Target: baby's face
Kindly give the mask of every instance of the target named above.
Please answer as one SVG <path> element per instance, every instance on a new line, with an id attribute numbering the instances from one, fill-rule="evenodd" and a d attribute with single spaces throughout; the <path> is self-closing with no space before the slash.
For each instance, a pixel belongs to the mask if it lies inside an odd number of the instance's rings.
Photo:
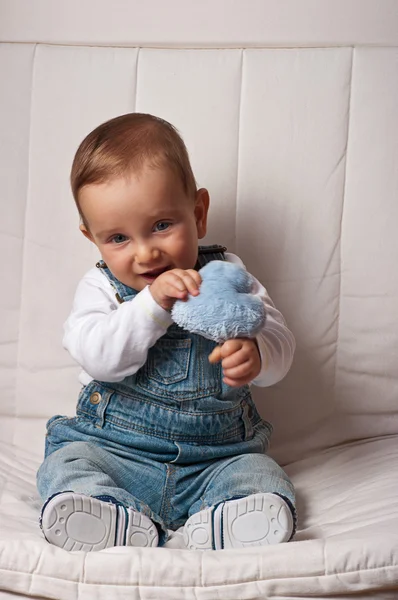
<path id="1" fill-rule="evenodd" d="M 103 259 L 116 278 L 126 285 L 139 291 L 155 280 L 157 276 L 167 270 L 176 268 L 187 269 L 193 268 L 197 260 L 198 240 L 205 235 L 209 197 L 207 191 L 203 189 L 198 191 L 195 198 L 188 197 L 179 179 L 170 169 L 146 167 L 137 175 L 132 174 L 128 177 L 114 179 L 106 183 L 89 185 L 83 188 L 80 193 L 80 207 L 90 230 L 82 228 L 83 233 L 97 245 Z"/>

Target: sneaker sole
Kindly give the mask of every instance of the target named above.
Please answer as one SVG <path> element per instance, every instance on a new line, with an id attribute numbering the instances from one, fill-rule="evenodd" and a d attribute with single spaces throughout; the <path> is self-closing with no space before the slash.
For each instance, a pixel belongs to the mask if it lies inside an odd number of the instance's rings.
<path id="1" fill-rule="evenodd" d="M 131 509 L 126 510 L 122 507 L 87 496 L 71 492 L 64 492 L 53 497 L 44 508 L 41 525 L 45 538 L 52 544 L 69 551 L 96 551 L 117 545 L 140 546 L 158 546 L 158 535 L 156 527 L 149 518 Z M 126 518 L 128 522 L 126 529 Z"/>
<path id="2" fill-rule="evenodd" d="M 204 550 L 215 549 L 241 548 L 254 546 L 271 545 L 286 542 L 290 539 L 294 526 L 292 514 L 286 502 L 279 496 L 269 493 L 263 493 L 229 501 L 197 513 L 189 518 L 184 528 L 184 537 L 187 548 Z"/>

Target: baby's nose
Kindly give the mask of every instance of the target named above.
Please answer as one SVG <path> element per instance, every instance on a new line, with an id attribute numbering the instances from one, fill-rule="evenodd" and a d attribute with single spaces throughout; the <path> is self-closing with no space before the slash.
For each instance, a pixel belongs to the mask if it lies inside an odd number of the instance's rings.
<path id="1" fill-rule="evenodd" d="M 157 248 L 151 246 L 146 244 L 142 244 L 136 248 L 135 255 L 136 261 L 142 264 L 150 263 L 158 258 L 160 253 Z"/>

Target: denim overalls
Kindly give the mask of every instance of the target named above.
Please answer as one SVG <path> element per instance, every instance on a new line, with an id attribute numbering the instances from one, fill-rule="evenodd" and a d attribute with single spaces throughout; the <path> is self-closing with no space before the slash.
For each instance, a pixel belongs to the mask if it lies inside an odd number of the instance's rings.
<path id="1" fill-rule="evenodd" d="M 261 419 L 253 402 L 248 386 L 233 388 L 223 383 L 221 364 L 211 364 L 207 358 L 217 343 L 186 331 L 173 324 L 148 352 L 147 361 L 139 371 L 120 382 L 111 383 L 94 380 L 82 389 L 78 401 L 76 417 L 53 416 L 47 424 L 45 459 L 38 473 L 38 489 L 44 501 L 57 492 L 69 490 L 91 496 L 110 497 L 147 515 L 158 525 L 161 545 L 166 540 L 168 528 L 177 529 L 194 513 L 223 501 L 260 492 L 275 492 L 286 498 L 294 513 L 294 489 L 286 474 L 272 459 L 265 454 L 272 429 L 270 424 Z M 119 302 L 129 301 L 138 293 L 118 281 L 102 261 L 97 265 L 111 282 Z M 197 270 L 211 260 L 224 259 L 223 248 L 219 246 L 199 247 Z"/>

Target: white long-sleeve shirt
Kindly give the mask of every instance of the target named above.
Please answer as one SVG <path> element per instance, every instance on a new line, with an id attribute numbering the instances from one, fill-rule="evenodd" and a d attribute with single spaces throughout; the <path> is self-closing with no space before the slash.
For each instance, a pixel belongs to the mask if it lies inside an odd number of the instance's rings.
<path id="1" fill-rule="evenodd" d="M 135 374 L 146 362 L 148 350 L 162 337 L 173 322 L 170 313 L 158 305 L 153 298 L 148 285 L 130 301 L 119 304 L 115 296 L 115 291 L 105 274 L 95 267 L 88 272 L 78 284 L 71 313 L 64 326 L 63 345 L 82 368 L 79 379 L 82 384 L 86 385 L 93 379 L 111 382 L 122 381 L 126 376 Z M 261 372 L 252 383 L 258 386 L 270 386 L 281 380 L 287 373 L 291 365 L 295 348 L 294 336 L 287 327 L 281 313 L 276 309 L 262 284 L 254 278 L 252 293 L 260 297 L 266 306 L 267 317 L 264 327 L 256 337 L 261 356 L 262 364 Z M 226 253 L 225 257 L 227 261 L 244 266 L 241 260 L 234 254 Z"/>

